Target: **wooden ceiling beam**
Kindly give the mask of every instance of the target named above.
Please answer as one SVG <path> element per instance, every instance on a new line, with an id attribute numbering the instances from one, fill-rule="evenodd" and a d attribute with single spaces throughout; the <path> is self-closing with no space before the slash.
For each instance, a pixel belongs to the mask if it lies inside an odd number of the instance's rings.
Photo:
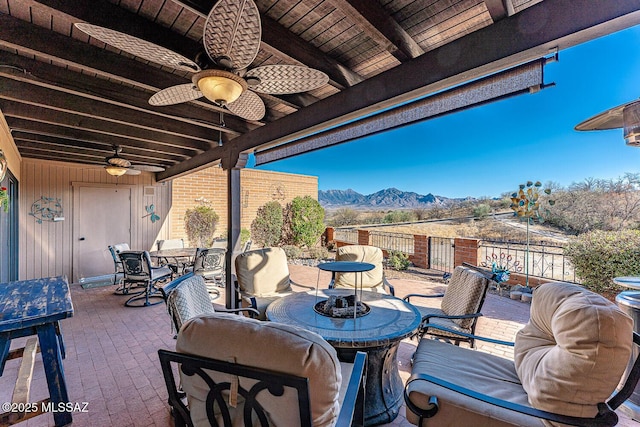
<path id="1" fill-rule="evenodd" d="M 331 0 L 330 2 L 335 7 L 341 11 L 378 45 L 389 52 L 402 63 L 421 55 L 425 52 L 418 44 L 390 15 L 377 1 L 365 0 Z"/>
<path id="2" fill-rule="evenodd" d="M 71 113 L 133 127 L 181 137 L 181 142 L 186 142 L 186 138 L 191 140 L 185 148 L 202 151 L 209 149 L 210 141 L 217 140 L 217 132 L 187 124 L 181 122 L 167 123 L 150 114 L 92 100 L 23 82 L 11 80 L 0 76 L 0 99 Z M 182 143 L 168 141 L 162 145 L 184 148 Z"/>
<path id="3" fill-rule="evenodd" d="M 119 136 L 150 143 L 163 144 L 184 148 L 191 156 L 201 153 L 201 149 L 189 149 L 193 143 L 192 139 L 174 135 L 169 135 L 164 133 L 106 121 L 93 117 L 82 116 L 78 114 L 49 109 L 45 106 L 39 107 L 14 101 L 1 100 L 0 107 L 5 117 L 10 117 L 36 121 L 42 123 L 56 124 L 62 126 L 102 133 L 106 135 Z"/>
<path id="4" fill-rule="evenodd" d="M 460 38 L 387 71 L 270 124 L 239 137 L 227 146 L 214 148 L 156 175 L 159 181 L 183 175 L 189 171 L 200 169 L 221 159 L 234 159 L 241 153 L 307 136 L 375 113 L 482 76 L 488 75 L 549 54 L 557 49 L 564 49 L 625 28 L 640 24 L 640 0 L 546 0 L 512 16 Z"/>
<path id="5" fill-rule="evenodd" d="M 513 7 L 508 7 L 511 0 L 484 0 L 488 11 L 493 21 L 496 22 L 509 16 L 513 14 Z"/>
<path id="6" fill-rule="evenodd" d="M 114 155 L 113 147 L 109 145 L 83 142 L 40 135 L 23 132 L 16 132 L 12 135 L 19 149 L 23 147 L 30 148 L 40 148 L 57 152 L 65 152 L 70 155 L 80 154 L 89 155 L 99 159 L 99 163 L 104 163 L 105 158 Z M 130 146 L 123 147 L 122 157 L 135 163 L 141 163 L 153 165 L 164 166 L 175 164 L 179 161 L 169 156 L 165 156 L 155 151 L 147 150 L 140 150 Z"/>
<path id="7" fill-rule="evenodd" d="M 79 73 L 53 65 L 5 52 L 0 51 L 0 65 L 0 76 L 41 86 L 115 105 L 121 106 L 156 115 L 160 121 L 173 120 L 216 131 L 222 130 L 234 137 L 258 127 L 234 116 L 225 117 L 226 127 L 219 127 L 219 112 L 196 107 L 190 103 L 186 103 L 167 106 L 153 106 L 148 103 L 150 92 L 136 88 L 115 83 L 111 81 Z"/>
<path id="8" fill-rule="evenodd" d="M 109 79 L 136 87 L 143 91 L 152 93 L 171 86 L 188 83 L 190 80 L 143 63 L 86 43 L 28 23 L 8 15 L 0 14 L 0 46 L 20 52 L 47 59 L 57 64 L 62 63 L 69 67 L 82 69 L 84 73 L 91 75 L 95 74 L 100 76 L 104 79 Z M 202 101 L 191 101 L 191 108 L 202 107 L 203 113 L 209 112 L 213 118 L 221 111 L 225 112 L 228 116 L 227 125 L 238 134 L 259 124 L 247 125 L 246 121 L 235 116 L 227 110 Z M 173 107 L 165 107 L 170 112 Z M 160 107 L 155 111 L 163 111 Z M 205 120 L 210 124 L 212 120 Z"/>
<path id="9" fill-rule="evenodd" d="M 364 78 L 291 32 L 269 17 L 261 12 L 262 30 L 262 43 L 261 48 L 279 57 L 285 56 L 309 67 L 322 71 L 328 75 L 333 86 L 341 90 L 364 81 Z M 173 0 L 179 4 L 205 19 L 217 0 Z"/>
<path id="10" fill-rule="evenodd" d="M 109 146 L 118 145 L 125 147 L 133 147 L 147 150 L 157 152 L 157 156 L 166 156 L 167 159 L 179 161 L 189 157 L 189 150 L 181 150 L 177 148 L 172 148 L 162 147 L 158 145 L 113 135 L 107 135 L 86 130 L 70 128 L 47 123 L 43 123 L 17 118 L 7 117 L 6 120 L 12 132 L 22 132 L 62 139 L 76 140 L 80 142 L 99 143 Z"/>

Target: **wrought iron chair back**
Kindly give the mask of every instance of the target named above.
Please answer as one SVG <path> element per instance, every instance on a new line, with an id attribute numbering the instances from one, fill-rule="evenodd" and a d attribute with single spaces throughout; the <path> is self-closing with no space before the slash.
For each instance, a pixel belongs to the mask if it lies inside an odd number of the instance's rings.
<path id="1" fill-rule="evenodd" d="M 197 248 L 193 270 L 195 274 L 203 277 L 208 280 L 214 280 L 218 284 L 223 285 L 225 277 L 225 258 L 226 250 L 219 248 Z"/>
<path id="2" fill-rule="evenodd" d="M 153 267 L 151 263 L 151 259 L 147 251 L 125 251 L 118 254 L 122 264 L 124 272 L 124 286 L 140 286 L 144 287 L 144 292 L 134 295 L 125 302 L 125 306 L 147 306 L 156 304 L 162 302 L 162 299 L 152 302 L 151 303 L 150 298 L 161 298 L 161 295 L 155 295 L 158 291 L 154 286 L 157 281 L 171 278 L 173 273 L 168 267 Z M 142 304 L 138 304 L 137 301 L 142 301 Z"/>

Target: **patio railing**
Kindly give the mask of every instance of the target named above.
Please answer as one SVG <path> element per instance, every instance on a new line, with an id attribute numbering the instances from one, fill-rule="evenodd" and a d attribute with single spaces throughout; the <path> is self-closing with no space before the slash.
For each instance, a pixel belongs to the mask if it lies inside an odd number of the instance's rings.
<path id="1" fill-rule="evenodd" d="M 334 240 L 339 241 L 346 243 L 353 244 L 358 244 L 358 230 L 354 228 L 336 228 L 334 234 Z"/>
<path id="2" fill-rule="evenodd" d="M 533 277 L 579 283 L 572 265 L 564 255 L 563 246 L 558 244 L 544 243 L 545 244 L 530 243 L 528 254 L 528 275 Z M 512 273 L 525 274 L 527 257 L 526 242 L 520 242 L 496 240 L 481 240 L 480 247 L 480 264 L 490 268 L 493 262 L 508 266 Z"/>
<path id="3" fill-rule="evenodd" d="M 412 255 L 414 252 L 414 237 L 410 234 L 373 231 L 369 231 L 369 244 L 388 251 L 390 250 L 403 252 L 408 255 Z"/>
<path id="4" fill-rule="evenodd" d="M 429 268 L 446 272 L 452 272 L 455 266 L 455 247 L 453 238 L 443 237 L 435 237 L 431 236 L 429 239 Z"/>

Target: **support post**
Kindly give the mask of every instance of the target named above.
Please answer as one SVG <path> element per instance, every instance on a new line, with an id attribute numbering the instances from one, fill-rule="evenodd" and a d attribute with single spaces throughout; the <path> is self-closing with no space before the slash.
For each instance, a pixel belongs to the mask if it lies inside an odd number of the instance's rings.
<path id="1" fill-rule="evenodd" d="M 240 250 L 241 212 L 241 169 L 246 166 L 248 155 L 244 153 L 235 154 L 231 150 L 227 150 L 226 154 L 222 159 L 222 168 L 227 171 L 227 225 L 228 223 L 227 249 L 225 259 L 225 282 L 226 289 L 225 306 L 228 308 L 237 308 L 237 297 L 232 275 L 234 273 L 233 262 L 235 253 Z"/>

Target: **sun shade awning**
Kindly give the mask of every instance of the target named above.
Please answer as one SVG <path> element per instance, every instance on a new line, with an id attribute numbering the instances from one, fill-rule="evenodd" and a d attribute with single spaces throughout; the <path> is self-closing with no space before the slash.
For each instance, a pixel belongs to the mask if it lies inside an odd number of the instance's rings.
<path id="1" fill-rule="evenodd" d="M 260 151 L 255 154 L 256 166 L 314 151 L 326 147 L 343 143 L 367 136 L 434 118 L 447 114 L 519 94 L 534 92 L 544 88 L 543 75 L 544 65 L 550 60 L 542 58 L 530 62 L 410 103 L 317 134 Z"/>

